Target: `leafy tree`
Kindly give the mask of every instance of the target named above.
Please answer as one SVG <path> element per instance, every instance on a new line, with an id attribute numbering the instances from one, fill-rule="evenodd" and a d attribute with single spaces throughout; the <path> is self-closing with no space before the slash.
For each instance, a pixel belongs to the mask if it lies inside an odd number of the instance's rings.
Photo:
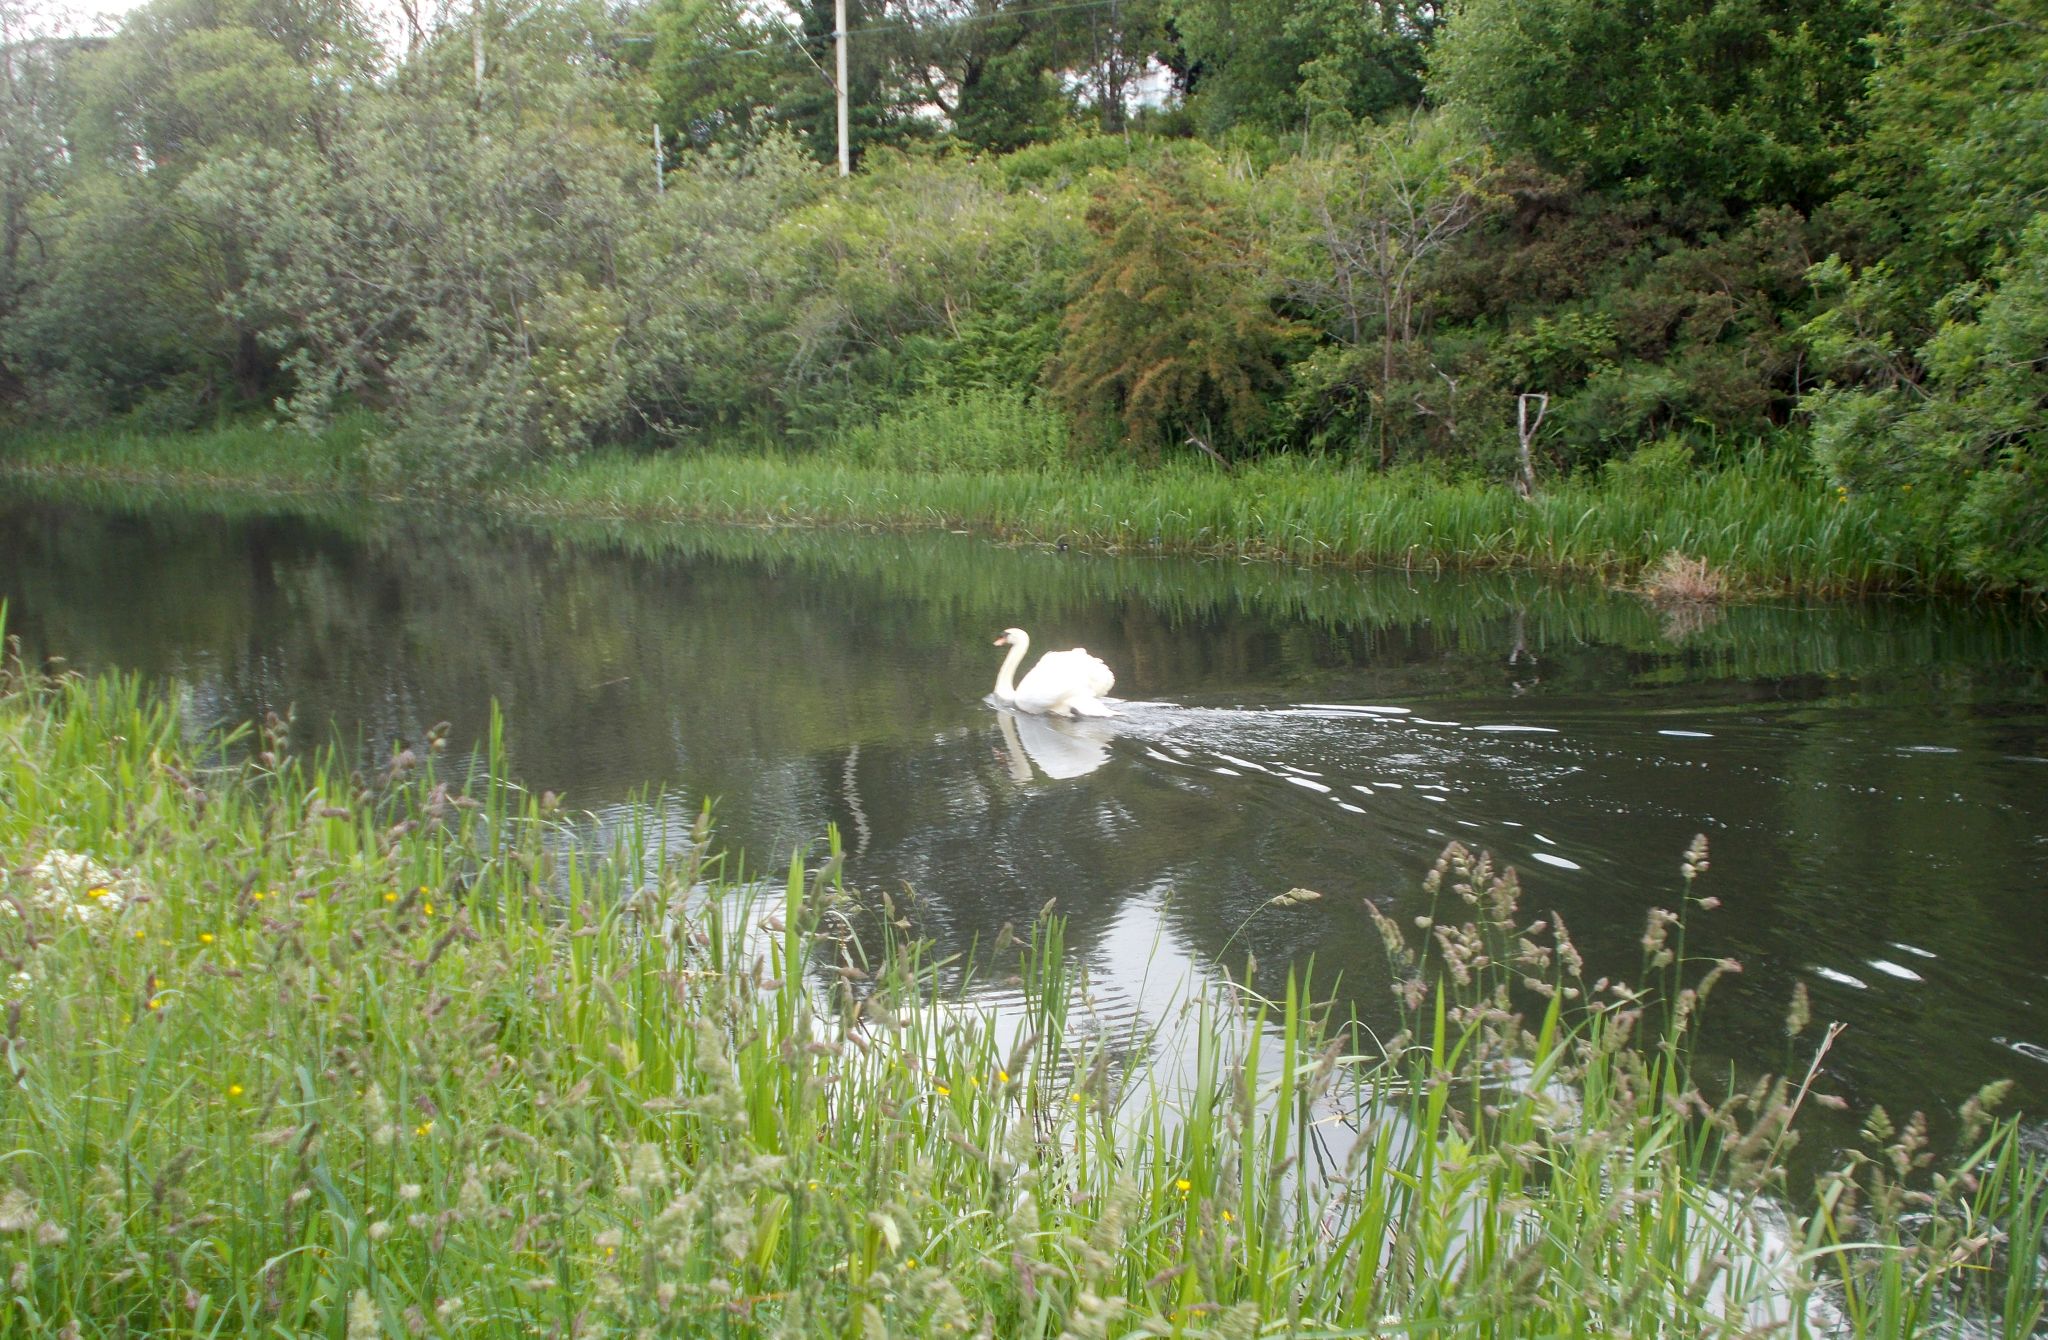
<path id="1" fill-rule="evenodd" d="M 35 16 L 14 0 L 0 0 L 0 405 L 18 398 L 23 388 L 20 377 L 8 363 L 4 337 L 25 298 L 32 293 L 47 257 L 46 225 L 39 219 L 61 182 L 64 160 L 60 63 L 79 45 L 42 32 Z"/>
<path id="2" fill-rule="evenodd" d="M 245 233 L 182 191 L 189 178 L 215 158 L 259 149 L 330 143 L 340 127 L 349 81 L 368 77 L 377 56 L 366 25 L 348 0 L 157 0 L 129 16 L 116 39 L 78 64 L 76 113 L 68 126 L 75 184 L 67 194 L 61 237 L 34 306 L 22 313 L 15 343 L 32 351 L 35 375 L 59 408 L 78 415 L 155 401 L 155 412 L 186 420 L 225 394 L 261 404 L 274 389 L 275 361 L 264 348 L 261 314 L 229 303 L 249 277 Z"/>
<path id="3" fill-rule="evenodd" d="M 1863 113 L 1870 131 L 1858 151 L 1852 189 L 1836 212 L 1849 225 L 1852 257 L 1832 257 L 1811 273 L 1826 308 L 1805 329 L 1814 359 L 1831 384 L 1808 399 L 1815 457 L 1841 488 L 1909 494 L 1924 531 L 1956 550 L 1965 571 L 1988 586 L 2048 591 L 2048 315 L 2048 29 L 2036 0 L 1993 0 L 1965 9 L 1899 0 Z"/>
<path id="4" fill-rule="evenodd" d="M 664 0 L 652 7 L 654 35 L 649 77 L 657 99 L 660 123 L 699 149 L 717 141 L 750 136 L 762 114 L 773 107 L 780 87 L 798 66 L 808 68 L 784 29 L 754 21 L 740 0 Z"/>
<path id="5" fill-rule="evenodd" d="M 1423 58 L 1438 22 L 1438 6 L 1420 0 L 1169 0 L 1173 24 L 1195 73 L 1190 97 L 1201 123 L 1213 133 L 1239 124 L 1279 131 L 1316 123 L 1342 130 L 1420 101 Z"/>
<path id="6" fill-rule="evenodd" d="M 406 471 L 447 478 L 474 477 L 539 450 L 547 443 L 549 404 L 536 323 L 552 292 L 608 276 L 624 211 L 619 198 L 642 173 L 638 148 L 561 108 L 551 121 L 496 124 L 491 135 L 477 135 L 470 110 L 454 98 L 396 95 L 371 104 L 337 147 L 337 173 L 309 175 L 291 158 L 256 156 L 222 164 L 194 185 L 195 194 L 246 222 L 256 243 L 253 278 L 241 303 L 283 312 L 298 344 L 288 363 L 298 383 L 291 405 L 302 420 L 314 421 L 355 400 L 389 408 L 395 418 Z"/>
<path id="7" fill-rule="evenodd" d="M 1282 386 L 1285 357 L 1306 332 L 1274 310 L 1280 287 L 1246 211 L 1232 198 L 1213 156 L 1186 153 L 1163 156 L 1150 171 L 1113 178 L 1098 191 L 1086 214 L 1098 250 L 1078 279 L 1071 307 L 1062 324 L 1060 349 L 1048 369 L 1053 395 L 1085 425 L 1117 425 L 1126 446 L 1156 456 L 1163 443 L 1189 433 L 1219 433 L 1227 446 L 1256 443 L 1268 415 L 1265 394 Z"/>
<path id="8" fill-rule="evenodd" d="M 1982 284 L 1958 289 L 1938 306 L 1943 324 L 1915 353 L 1925 375 L 1917 387 L 1902 383 L 1873 389 L 1829 388 L 1810 398 L 1816 457 L 1844 490 L 1914 494 L 1922 524 L 1953 546 L 1963 570 L 1990 587 L 2048 593 L 2048 355 L 2048 213 L 2042 213 L 2022 232 L 2011 258 L 1993 269 Z"/>
<path id="9" fill-rule="evenodd" d="M 1894 301 L 1910 308 L 1923 336 L 1930 305 L 1951 286 L 1974 279 L 2008 247 L 2048 201 L 2048 17 L 2038 0 L 1992 0 L 1961 7 L 1922 0 L 1898 0 L 1877 48 L 1881 57 L 1861 111 L 1865 131 L 1850 166 L 1851 191 L 1840 204 L 1853 259 L 1889 261 L 1887 281 Z"/>
<path id="10" fill-rule="evenodd" d="M 1069 107 L 1056 68 L 1059 58 L 1060 14 L 1047 15 L 1027 0 L 926 0 L 897 11 L 916 33 L 910 54 L 917 67 L 924 100 L 947 117 L 956 136 L 972 148 L 1004 153 L 1057 134 Z"/>
<path id="11" fill-rule="evenodd" d="M 1429 92 L 1438 101 L 1470 110 L 1513 152 L 1531 153 L 1547 168 L 1581 174 L 1592 189 L 1623 189 L 1742 208 L 1775 202 L 1808 208 L 1827 197 L 1852 130 L 1851 111 L 1871 67 L 1867 39 L 1880 26 L 1880 0 L 1548 0 L 1464 0 L 1429 55 Z"/>

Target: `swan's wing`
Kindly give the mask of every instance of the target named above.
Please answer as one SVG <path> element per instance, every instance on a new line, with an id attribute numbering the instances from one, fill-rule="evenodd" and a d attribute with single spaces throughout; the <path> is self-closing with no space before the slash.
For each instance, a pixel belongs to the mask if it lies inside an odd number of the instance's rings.
<path id="1" fill-rule="evenodd" d="M 1114 685 L 1114 675 L 1106 664 L 1082 648 L 1046 653 L 1016 687 L 1016 705 L 1022 710 L 1041 713 L 1063 709 L 1075 700 L 1099 698 L 1107 694 Z"/>

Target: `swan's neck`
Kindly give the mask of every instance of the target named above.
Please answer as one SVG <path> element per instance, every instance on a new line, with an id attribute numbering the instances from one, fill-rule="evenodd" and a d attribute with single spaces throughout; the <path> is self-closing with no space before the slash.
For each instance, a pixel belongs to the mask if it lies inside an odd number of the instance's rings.
<path id="1" fill-rule="evenodd" d="M 1027 651 L 1029 638 L 1019 633 L 1018 638 L 1010 644 L 1010 650 L 999 670 L 993 694 L 1001 701 L 1013 701 L 1015 697 L 1014 675 Z"/>

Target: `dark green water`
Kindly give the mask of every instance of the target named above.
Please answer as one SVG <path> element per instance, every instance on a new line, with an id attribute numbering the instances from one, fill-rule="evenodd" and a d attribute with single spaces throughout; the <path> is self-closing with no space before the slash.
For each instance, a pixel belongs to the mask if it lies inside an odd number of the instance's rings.
<path id="1" fill-rule="evenodd" d="M 1107 1009 L 1144 1013 L 1146 993 L 1177 972 L 1256 952 L 1264 980 L 1309 957 L 1370 1015 L 1388 1016 L 1383 957 L 1361 902 L 1414 915 L 1423 875 L 1448 839 L 1489 848 L 1522 871 L 1529 909 L 1563 914 L 1600 972 L 1634 977 L 1646 909 L 1677 899 L 1679 854 L 1697 831 L 1710 836 L 1718 910 L 1694 918 L 1691 947 L 1745 965 L 1713 998 L 1708 1044 L 1743 1071 L 1805 1064 L 1780 1031 L 1794 982 L 1808 985 L 1816 1018 L 1850 1025 L 1829 1059 L 1830 1086 L 1856 1104 L 1947 1111 L 1988 1079 L 2013 1077 L 2026 1110 L 2048 1113 L 2048 626 L 2014 612 L 1915 605 L 1744 606 L 1684 628 L 1622 594 L 1523 579 L 1304 573 L 1265 566 L 1002 550 L 962 537 L 610 528 L 552 530 L 398 511 L 201 510 L 0 494 L 0 593 L 29 655 L 139 671 L 173 686 L 199 727 L 296 709 L 301 742 L 335 731 L 380 753 L 447 718 L 459 747 L 483 735 L 493 699 L 503 706 L 515 777 L 615 826 L 652 787 L 683 817 L 712 796 L 724 842 L 771 870 L 838 824 L 858 886 L 916 892 L 924 931 L 956 950 L 1057 898 Z M 998 659 L 990 637 L 1015 623 L 1048 648 L 1084 644 L 1115 667 L 1126 716 L 1080 726 L 1007 718 L 984 703 Z M 1261 906 L 1296 885 L 1327 895 L 1298 909 Z"/>

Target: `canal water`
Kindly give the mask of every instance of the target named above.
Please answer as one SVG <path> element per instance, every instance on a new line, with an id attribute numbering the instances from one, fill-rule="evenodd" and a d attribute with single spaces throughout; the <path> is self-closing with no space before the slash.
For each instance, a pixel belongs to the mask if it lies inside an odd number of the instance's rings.
<path id="1" fill-rule="evenodd" d="M 721 846 L 772 872 L 838 827 L 854 885 L 907 898 L 942 952 L 962 952 L 1054 901 L 1101 1008 L 1141 1016 L 1160 981 L 1255 961 L 1262 986 L 1301 965 L 1370 1020 L 1393 1019 L 1388 973 L 1365 903 L 1406 918 L 1424 913 L 1423 877 L 1448 841 L 1490 850 L 1521 874 L 1525 911 L 1562 915 L 1598 973 L 1636 979 L 1646 914 L 1679 900 L 1681 854 L 1696 833 L 1708 835 L 1713 866 L 1698 888 L 1721 906 L 1691 915 L 1689 951 L 1742 963 L 1709 1005 L 1708 1056 L 1737 1077 L 1807 1065 L 1782 1025 L 1796 983 L 1806 985 L 1816 1022 L 1845 1022 L 1822 1085 L 1852 1105 L 1945 1114 L 1989 1080 L 2012 1078 L 2025 1111 L 2048 1113 L 2048 624 L 2012 609 L 1901 602 L 1803 605 L 1775 599 L 1706 612 L 1663 614 L 1627 593 L 1524 576 L 1304 571 L 1270 565 L 1002 548 L 965 536 L 619 526 L 546 527 L 399 508 L 187 504 L 0 491 L 0 597 L 28 658 L 140 672 L 180 699 L 194 731 L 291 712 L 298 738 L 384 755 L 446 719 L 458 751 L 484 738 L 494 702 L 503 710 L 513 779 L 615 829 L 652 808 L 685 821 L 710 799 Z M 1114 668 L 1123 715 L 1079 724 L 1006 714 L 986 701 L 1002 651 L 990 639 L 1014 624 L 1047 650 L 1082 644 Z M 1270 902 L 1297 887 L 1324 897 Z"/>

